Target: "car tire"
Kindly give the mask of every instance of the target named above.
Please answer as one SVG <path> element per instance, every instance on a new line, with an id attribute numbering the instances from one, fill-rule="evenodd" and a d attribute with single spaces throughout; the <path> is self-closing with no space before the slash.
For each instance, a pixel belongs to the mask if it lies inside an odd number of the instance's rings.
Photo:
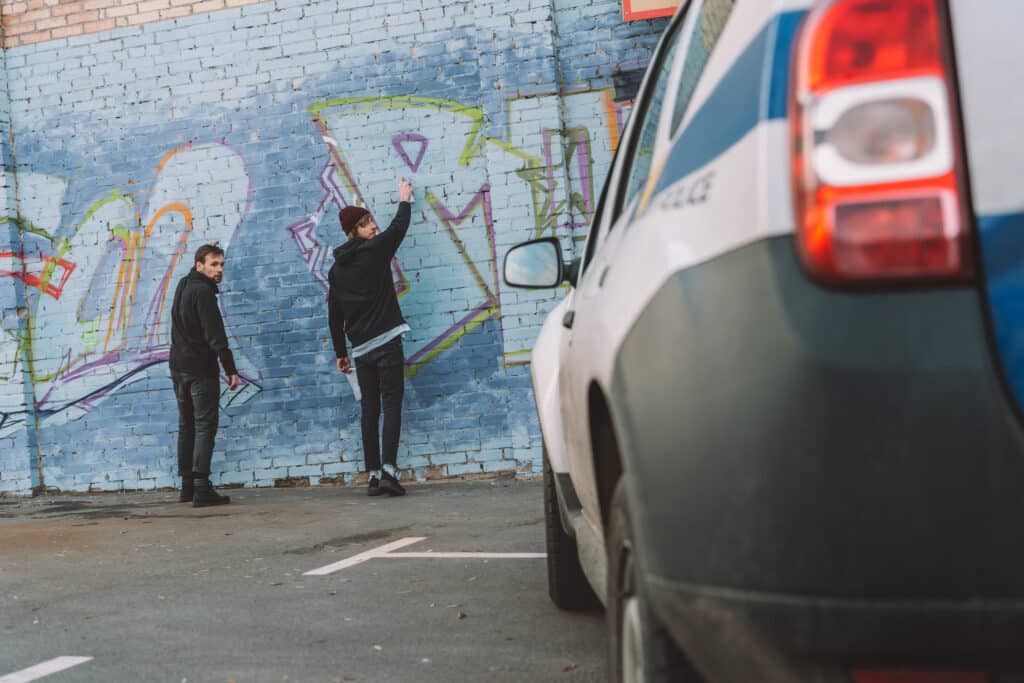
<path id="1" fill-rule="evenodd" d="M 553 472 L 550 466 L 545 448 L 543 459 L 545 531 L 547 558 L 548 595 L 557 607 L 573 611 L 597 609 L 601 606 L 582 569 L 579 560 L 576 541 L 563 530 Z"/>
<path id="2" fill-rule="evenodd" d="M 630 525 L 629 507 L 624 483 L 620 479 L 614 491 L 609 519 L 608 540 L 607 621 L 610 633 L 610 680 L 616 683 L 702 683 L 704 679 L 697 673 L 653 614 L 639 582 L 636 570 L 633 534 Z"/>

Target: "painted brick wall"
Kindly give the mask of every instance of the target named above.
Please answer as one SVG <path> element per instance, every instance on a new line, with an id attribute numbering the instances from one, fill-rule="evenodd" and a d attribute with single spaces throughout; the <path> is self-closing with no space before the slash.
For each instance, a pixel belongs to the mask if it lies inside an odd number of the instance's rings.
<path id="1" fill-rule="evenodd" d="M 394 210 L 398 175 L 410 177 L 416 188 L 412 226 L 393 266 L 400 302 L 413 330 L 406 338 L 407 384 L 399 464 L 412 479 L 538 471 L 541 447 L 527 365 L 532 342 L 555 295 L 507 289 L 498 277 L 501 258 L 511 244 L 539 235 L 557 235 L 571 251 L 582 239 L 637 84 L 665 21 L 622 23 L 619 0 L 389 1 L 277 0 L 263 3 L 46 1 L 4 3 L 6 77 L 14 144 L 9 164 L 17 173 L 7 206 L 10 237 L 39 267 L 39 279 L 0 278 L 5 335 L 0 348 L 0 410 L 26 421 L 0 427 L 0 491 L 145 489 L 175 485 L 176 413 L 166 365 L 170 303 L 167 292 L 188 269 L 196 246 L 215 239 L 228 248 L 221 306 L 245 386 L 222 397 L 221 429 L 213 465 L 218 483 L 256 486 L 353 482 L 362 466 L 358 405 L 334 366 L 324 302 L 331 249 L 345 239 L 335 219 L 340 205 L 362 202 L 385 224 Z M 68 38 L 54 32 L 73 25 L 82 29 Z M 9 317 L 19 298 L 28 315 Z M 112 28 L 98 24 L 124 9 Z M 58 28 L 46 19 L 68 16 Z"/>
<path id="2" fill-rule="evenodd" d="M 0 495 L 30 492 L 37 483 L 37 471 L 33 467 L 34 442 L 29 439 L 34 432 L 30 384 L 26 381 L 25 368 L 26 351 L 23 345 L 26 338 L 27 305 L 23 283 L 15 275 L 21 276 L 25 274 L 20 232 L 15 222 L 6 219 L 0 227 Z M 3 203 L 5 219 L 14 215 L 15 200 L 14 175 L 7 170 L 13 168 L 9 100 L 7 96 L 6 70 L 0 53 L 0 159 L 5 170 L 0 176 L 0 199 Z"/>

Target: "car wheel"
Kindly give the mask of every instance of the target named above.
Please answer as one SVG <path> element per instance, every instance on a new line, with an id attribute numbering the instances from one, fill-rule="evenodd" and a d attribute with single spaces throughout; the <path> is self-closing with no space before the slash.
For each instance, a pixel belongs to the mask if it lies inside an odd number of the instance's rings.
<path id="1" fill-rule="evenodd" d="M 639 585 L 635 567 L 634 543 L 630 523 L 629 509 L 624 483 L 620 480 L 614 491 L 608 530 L 608 623 L 610 631 L 610 680 L 617 683 L 702 683 L 703 679 L 693 668 L 654 616 Z"/>
<path id="2" fill-rule="evenodd" d="M 590 610 L 601 606 L 585 575 L 580 564 L 575 540 L 564 531 L 562 523 L 553 474 L 545 451 L 543 457 L 545 529 L 546 542 L 548 587 L 550 598 L 558 608 L 569 610 Z"/>

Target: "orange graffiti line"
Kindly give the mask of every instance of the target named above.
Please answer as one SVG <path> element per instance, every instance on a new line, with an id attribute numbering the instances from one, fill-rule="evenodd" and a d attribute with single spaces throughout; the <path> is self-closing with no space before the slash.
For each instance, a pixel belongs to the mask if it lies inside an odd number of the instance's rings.
<path id="1" fill-rule="evenodd" d="M 119 296 L 115 306 L 117 321 L 117 329 L 123 333 L 126 327 L 126 304 L 129 298 L 133 282 L 133 266 L 135 262 L 135 256 L 136 232 L 130 230 L 125 248 L 125 256 L 123 261 L 124 267 L 124 281 L 120 283 Z"/>
<path id="2" fill-rule="evenodd" d="M 159 173 L 170 159 L 179 152 L 185 151 L 192 148 L 192 142 L 190 141 L 168 152 L 159 163 L 157 167 L 157 172 Z"/>
<path id="3" fill-rule="evenodd" d="M 134 299 L 134 293 L 137 280 L 136 274 L 138 266 L 138 232 L 132 230 L 129 234 L 129 242 L 127 246 L 127 255 L 124 262 L 127 270 L 126 275 L 127 279 L 121 292 L 120 309 L 118 313 L 118 327 L 123 331 L 127 327 L 129 311 L 128 303 Z"/>
<path id="4" fill-rule="evenodd" d="M 612 92 L 611 90 L 606 90 L 604 94 L 606 112 L 608 116 L 608 127 L 610 135 L 611 149 L 613 152 L 617 149 L 619 142 L 619 135 L 617 117 L 617 111 Z"/>
<path id="5" fill-rule="evenodd" d="M 126 268 L 127 258 L 123 258 L 121 262 L 116 280 L 116 288 L 113 299 L 112 306 L 111 315 L 108 321 L 108 327 L 106 336 L 104 342 L 104 350 L 109 350 L 109 346 L 115 324 L 117 308 L 117 302 L 121 295 L 124 284 L 125 266 Z"/>
<path id="6" fill-rule="evenodd" d="M 170 284 L 170 277 L 184 253 L 188 242 L 188 238 L 193 228 L 193 217 L 188 206 L 182 203 L 172 203 L 160 208 L 145 229 L 144 239 L 148 239 L 158 220 L 167 213 L 173 211 L 179 213 L 184 218 L 186 227 L 179 240 L 179 245 L 166 272 L 162 288 L 158 293 L 160 303 L 155 322 L 150 338 L 155 338 L 159 333 L 159 328 L 162 318 L 166 297 Z"/>
<path id="7" fill-rule="evenodd" d="M 444 225 L 450 237 L 464 260 L 477 284 L 487 299 L 491 301 L 497 301 L 495 294 L 491 290 L 477 268 L 464 243 L 459 237 L 455 230 L 455 225 L 460 224 L 471 216 L 472 212 L 479 206 L 484 212 L 486 206 L 482 191 L 474 197 L 466 208 L 464 217 L 453 216 L 451 221 L 446 220 L 442 215 L 442 211 L 447 212 L 447 208 L 436 198 L 428 198 L 436 214 Z"/>

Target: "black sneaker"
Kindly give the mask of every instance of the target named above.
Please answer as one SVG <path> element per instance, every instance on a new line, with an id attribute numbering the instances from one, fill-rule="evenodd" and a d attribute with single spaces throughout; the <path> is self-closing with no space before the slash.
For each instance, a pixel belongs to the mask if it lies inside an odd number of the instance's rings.
<path id="1" fill-rule="evenodd" d="M 194 481 L 191 475 L 190 476 L 182 477 L 181 491 L 179 497 L 179 503 L 185 503 L 192 502 L 194 494 Z"/>
<path id="2" fill-rule="evenodd" d="M 405 490 L 400 484 L 397 478 L 393 476 L 386 471 L 384 471 L 379 485 L 380 490 L 391 496 L 402 496 L 406 494 Z"/>
<path id="3" fill-rule="evenodd" d="M 194 493 L 192 501 L 192 507 L 195 508 L 228 504 L 230 501 L 230 497 L 221 495 L 213 488 L 208 479 L 202 478 L 196 478 L 194 481 Z"/>
<path id="4" fill-rule="evenodd" d="M 367 495 L 372 497 L 381 495 L 385 492 L 380 488 L 380 480 L 374 476 L 369 479 L 369 484 L 367 490 Z"/>

